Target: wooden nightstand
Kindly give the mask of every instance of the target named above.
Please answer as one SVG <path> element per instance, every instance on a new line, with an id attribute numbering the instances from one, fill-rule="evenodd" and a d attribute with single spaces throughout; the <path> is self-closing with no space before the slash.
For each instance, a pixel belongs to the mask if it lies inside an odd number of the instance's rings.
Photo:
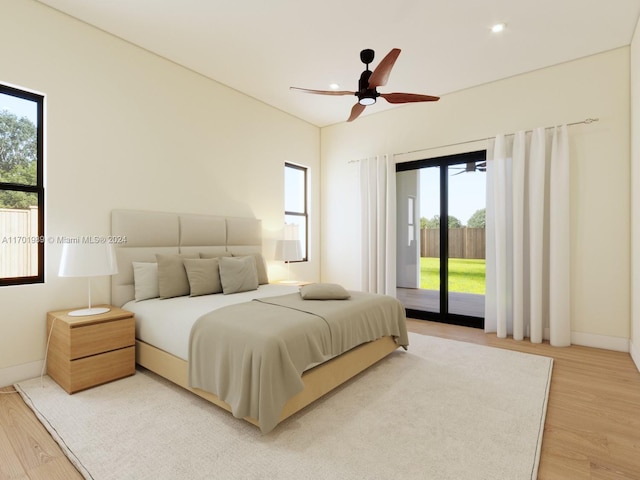
<path id="1" fill-rule="evenodd" d="M 88 316 L 74 317 L 67 315 L 72 309 L 47 313 L 47 336 L 53 327 L 47 357 L 47 373 L 69 394 L 130 375 L 135 374 L 135 321 L 133 313 L 111 306 L 109 312 L 102 314 Z"/>

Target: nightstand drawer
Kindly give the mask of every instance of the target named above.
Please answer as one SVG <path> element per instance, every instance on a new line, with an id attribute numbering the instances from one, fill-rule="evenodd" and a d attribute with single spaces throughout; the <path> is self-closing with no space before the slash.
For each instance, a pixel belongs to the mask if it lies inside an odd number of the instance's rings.
<path id="1" fill-rule="evenodd" d="M 55 374 L 49 373 L 69 394 L 114 380 L 135 374 L 135 348 L 134 346 L 71 361 L 58 358 L 52 360 L 56 362 Z"/>
<path id="2" fill-rule="evenodd" d="M 70 343 L 69 358 L 73 360 L 134 345 L 135 331 L 135 320 L 133 317 L 125 319 L 84 326 L 72 326 L 70 330 Z"/>

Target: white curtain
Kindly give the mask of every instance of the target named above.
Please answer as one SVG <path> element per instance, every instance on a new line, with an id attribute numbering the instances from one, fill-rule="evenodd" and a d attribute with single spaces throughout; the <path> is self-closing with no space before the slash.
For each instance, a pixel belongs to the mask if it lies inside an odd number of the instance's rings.
<path id="1" fill-rule="evenodd" d="M 385 294 L 395 296 L 396 282 L 396 197 L 395 164 L 388 154 L 360 160 L 360 178 L 362 222 L 362 290 L 366 292 Z"/>
<path id="2" fill-rule="evenodd" d="M 531 132 L 519 132 L 514 135 L 498 135 L 490 144 L 487 152 L 486 267 L 485 332 L 496 332 L 501 339 L 511 334 L 518 341 L 528 336 L 533 343 L 541 343 L 548 325 L 550 343 L 555 346 L 568 346 L 570 342 L 570 193 L 568 134 L 566 126 L 549 129 L 538 128 Z"/>

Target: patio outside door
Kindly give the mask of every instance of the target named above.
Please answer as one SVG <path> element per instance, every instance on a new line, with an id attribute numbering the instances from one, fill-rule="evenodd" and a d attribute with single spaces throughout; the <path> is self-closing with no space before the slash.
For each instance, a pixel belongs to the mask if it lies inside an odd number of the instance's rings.
<path id="1" fill-rule="evenodd" d="M 486 170 L 485 150 L 457 155 L 413 162 L 401 163 L 396 166 L 397 203 L 397 297 L 404 303 L 408 316 L 482 328 L 484 323 L 485 251 L 484 225 Z"/>

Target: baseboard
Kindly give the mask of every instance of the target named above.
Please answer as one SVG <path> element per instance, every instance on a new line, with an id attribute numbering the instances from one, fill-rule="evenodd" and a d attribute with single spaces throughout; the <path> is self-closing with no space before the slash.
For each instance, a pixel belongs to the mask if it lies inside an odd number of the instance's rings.
<path id="1" fill-rule="evenodd" d="M 0 369 L 0 386 L 9 386 L 21 381 L 37 377 L 41 375 L 43 364 L 43 360 L 42 360 Z"/>
<path id="2" fill-rule="evenodd" d="M 595 348 L 624 352 L 630 352 L 630 340 L 627 338 L 585 333 L 581 332 L 571 332 L 571 344 Z M 550 329 L 546 328 L 542 337 L 546 340 L 550 340 Z"/>
<path id="3" fill-rule="evenodd" d="M 630 340 L 627 338 L 593 334 L 578 332 L 571 332 L 571 343 L 577 345 L 623 352 L 629 352 L 629 348 Z"/>
<path id="4" fill-rule="evenodd" d="M 630 354 L 639 372 L 640 372 L 640 346 L 636 345 L 631 341 L 629 341 L 630 350 Z"/>

